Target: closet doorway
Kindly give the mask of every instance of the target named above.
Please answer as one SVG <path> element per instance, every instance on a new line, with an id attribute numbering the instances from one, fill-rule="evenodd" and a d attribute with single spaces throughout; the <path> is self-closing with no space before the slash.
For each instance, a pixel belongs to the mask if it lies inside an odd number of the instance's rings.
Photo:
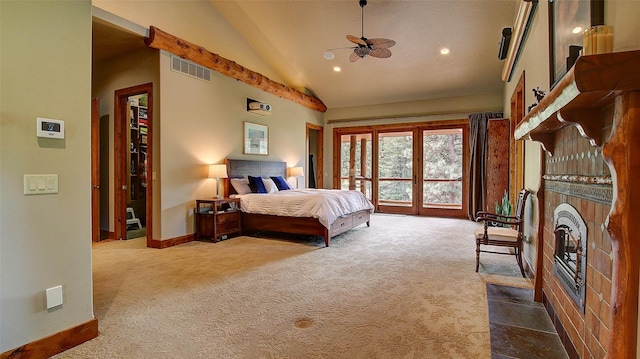
<path id="1" fill-rule="evenodd" d="M 128 239 L 146 237 L 147 247 L 152 239 L 152 181 L 153 177 L 152 164 L 152 125 L 153 103 L 152 83 L 116 90 L 114 98 L 115 102 L 114 121 L 115 125 L 114 132 L 114 153 L 115 180 L 114 197 L 115 239 Z"/>

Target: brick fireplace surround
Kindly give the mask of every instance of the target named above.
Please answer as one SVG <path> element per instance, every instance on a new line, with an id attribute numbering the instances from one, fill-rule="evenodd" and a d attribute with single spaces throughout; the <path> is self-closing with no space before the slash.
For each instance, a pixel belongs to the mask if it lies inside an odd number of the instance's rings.
<path id="1" fill-rule="evenodd" d="M 536 269 L 536 293 L 540 294 L 571 358 L 636 358 L 637 342 L 640 256 L 640 190 L 640 51 L 633 51 L 580 57 L 574 66 L 537 106 L 525 117 L 515 130 L 515 139 L 529 139 L 540 142 L 546 152 L 542 165 L 542 179 L 538 197 L 539 209 L 543 224 L 538 231 L 539 242 Z M 554 273 L 555 228 L 554 209 L 562 203 L 569 203 L 580 213 L 587 225 L 587 238 L 586 298 L 584 311 L 572 300 Z"/>

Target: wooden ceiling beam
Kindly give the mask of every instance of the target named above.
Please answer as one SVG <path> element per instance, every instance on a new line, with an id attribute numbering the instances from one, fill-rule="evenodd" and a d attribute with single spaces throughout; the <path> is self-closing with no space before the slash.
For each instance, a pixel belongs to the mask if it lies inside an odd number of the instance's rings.
<path id="1" fill-rule="evenodd" d="M 231 60 L 227 59 L 209 51 L 202 47 L 191 43 L 163 31 L 151 25 L 149 32 L 149 37 L 144 40 L 148 47 L 167 51 L 180 57 L 194 62 L 218 72 L 224 75 L 235 79 L 274 95 L 284 98 L 311 109 L 317 111 L 324 113 L 327 109 L 322 101 L 285 85 L 272 80 L 261 74 L 248 69 Z"/>

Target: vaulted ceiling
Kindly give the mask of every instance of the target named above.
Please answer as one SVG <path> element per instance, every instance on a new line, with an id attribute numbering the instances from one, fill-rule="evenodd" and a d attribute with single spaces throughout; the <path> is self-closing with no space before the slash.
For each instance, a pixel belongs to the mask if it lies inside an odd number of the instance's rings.
<path id="1" fill-rule="evenodd" d="M 364 9 L 364 36 L 368 38 L 389 38 L 397 42 L 391 49 L 392 56 L 388 58 L 365 57 L 353 63 L 349 61 L 350 49 L 333 50 L 335 58 L 327 61 L 322 55 L 329 49 L 355 46 L 345 38 L 349 35 L 362 36 L 361 8 L 357 0 L 306 1 L 298 0 L 224 0 L 209 0 L 221 14 L 290 87 L 308 90 L 319 98 L 330 108 L 350 107 L 459 96 L 502 91 L 501 71 L 504 63 L 497 58 L 502 28 L 512 26 L 518 1 L 514 0 L 369 0 Z M 449 48 L 449 54 L 440 54 L 441 48 Z M 237 62 L 242 65 L 242 59 L 229 59 Z M 333 71 L 336 66 L 341 68 L 340 72 Z"/>

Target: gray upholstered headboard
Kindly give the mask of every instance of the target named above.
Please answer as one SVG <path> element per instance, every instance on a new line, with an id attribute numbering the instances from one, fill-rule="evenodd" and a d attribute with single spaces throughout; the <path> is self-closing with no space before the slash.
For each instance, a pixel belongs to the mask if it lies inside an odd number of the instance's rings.
<path id="1" fill-rule="evenodd" d="M 281 176 L 286 179 L 287 177 L 287 167 L 286 162 L 272 161 L 260 161 L 244 160 L 226 159 L 227 170 L 228 178 L 241 178 L 250 176 L 267 178 L 273 176 Z M 231 187 L 230 182 L 227 178 L 224 182 L 225 193 L 227 196 L 236 193 L 232 186 Z"/>

